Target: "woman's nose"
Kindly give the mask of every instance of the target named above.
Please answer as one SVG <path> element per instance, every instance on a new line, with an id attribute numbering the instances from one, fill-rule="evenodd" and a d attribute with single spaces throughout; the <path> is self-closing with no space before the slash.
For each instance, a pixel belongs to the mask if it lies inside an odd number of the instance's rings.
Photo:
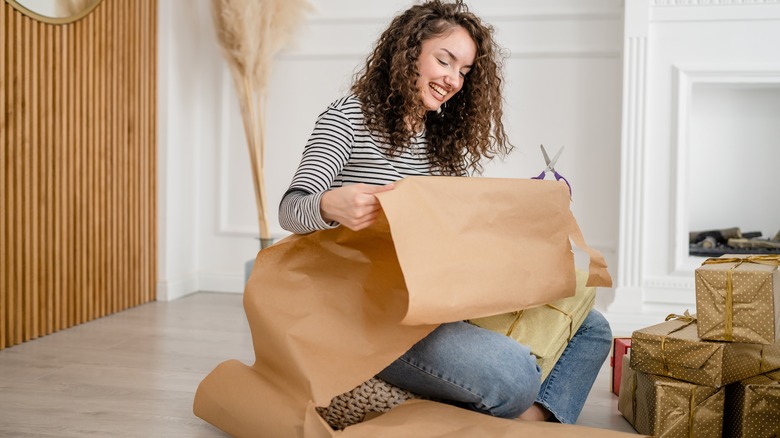
<path id="1" fill-rule="evenodd" d="M 460 76 L 459 72 L 455 72 L 453 76 L 453 74 L 448 74 L 445 78 L 445 82 L 451 89 L 456 90 L 459 88 L 460 84 Z"/>

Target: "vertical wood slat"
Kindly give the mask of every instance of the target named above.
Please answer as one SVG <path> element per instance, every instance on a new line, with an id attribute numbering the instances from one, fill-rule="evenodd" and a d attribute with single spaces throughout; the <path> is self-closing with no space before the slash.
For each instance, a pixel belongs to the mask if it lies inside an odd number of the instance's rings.
<path id="1" fill-rule="evenodd" d="M 95 236 L 96 236 L 96 291 L 105 291 L 104 279 L 106 266 L 105 262 L 104 241 L 105 243 L 104 226 L 106 213 L 104 199 L 104 170 L 103 166 L 104 160 L 103 156 L 105 141 L 102 135 L 104 124 L 95 124 L 95 157 L 96 161 L 95 170 L 96 203 L 98 212 Z M 105 120 L 103 113 L 103 100 L 102 87 L 104 82 L 103 53 L 103 39 L 100 33 L 102 28 L 101 24 L 105 18 L 104 8 L 94 14 L 96 23 L 93 29 L 91 39 L 95 41 L 95 55 L 94 63 L 96 67 L 95 78 L 95 120 Z M 95 318 L 105 317 L 104 302 L 104 293 L 96 293 Z"/>
<path id="2" fill-rule="evenodd" d="M 61 26 L 56 29 L 58 37 L 56 45 L 56 58 L 54 62 L 59 61 L 58 87 L 56 93 L 59 102 L 55 109 L 58 113 L 56 117 L 59 127 L 57 131 L 59 136 L 56 149 L 59 186 L 56 204 L 58 209 L 58 224 L 59 231 L 58 238 L 55 243 L 59 247 L 57 275 L 59 291 L 57 297 L 59 304 L 55 332 L 69 326 L 68 319 L 69 303 L 67 299 L 69 288 L 69 259 L 67 239 L 70 234 L 68 229 L 67 210 L 68 203 L 66 197 L 68 191 L 67 178 L 68 170 L 66 143 L 69 133 L 67 120 L 68 84 L 67 66 L 68 58 L 65 52 L 68 27 Z"/>
<path id="3" fill-rule="evenodd" d="M 119 201 L 118 192 L 119 179 L 118 160 L 119 150 L 113 147 L 110 151 L 111 159 L 110 166 L 112 177 L 109 184 L 111 188 L 111 234 L 109 241 L 113 244 L 113 249 L 110 253 L 111 261 L 112 281 L 109 289 L 111 296 L 110 312 L 116 312 L 121 306 L 119 301 L 121 277 L 119 250 L 121 246 L 118 241 L 119 236 L 118 232 L 119 224 L 118 205 Z M 111 10 L 110 18 L 109 35 L 108 41 L 111 45 L 110 58 L 108 65 L 112 68 L 110 77 L 118 78 L 116 67 L 119 49 L 115 43 L 117 39 L 117 30 L 118 26 L 117 19 L 116 2 L 112 2 L 105 6 Z M 110 144 L 118 144 L 118 105 L 112 105 L 108 125 L 111 131 Z M 110 101 L 118 101 L 118 80 L 112 80 L 110 88 L 111 92 L 109 97 Z"/>
<path id="4" fill-rule="evenodd" d="M 138 122 L 140 118 L 138 116 L 140 112 L 138 104 L 139 81 L 138 62 L 138 51 L 140 34 L 137 29 L 139 23 L 137 19 L 139 1 L 129 3 L 130 9 L 129 14 L 131 18 L 129 22 L 131 39 L 130 67 L 131 75 L 130 88 L 131 114 L 129 118 L 131 125 L 130 129 L 131 135 L 131 185 L 132 189 L 130 198 L 132 210 L 140 212 L 138 199 L 139 189 L 139 157 L 140 147 Z M 131 270 L 140 274 L 139 257 L 141 249 L 139 243 L 139 221 L 137 215 L 132 218 L 130 236 L 133 249 L 132 254 Z M 133 275 L 131 281 L 133 305 L 137 305 L 141 303 L 140 275 Z"/>
<path id="5" fill-rule="evenodd" d="M 63 220 L 62 193 L 64 189 L 62 177 L 62 151 L 59 143 L 63 137 L 63 124 L 61 119 L 63 98 L 62 94 L 62 69 L 61 47 L 62 35 L 61 28 L 52 28 L 52 64 L 53 82 L 52 86 L 53 108 L 52 106 L 53 132 L 52 140 L 53 148 L 53 177 L 55 188 L 53 193 L 54 201 L 54 213 L 53 217 L 54 227 L 54 232 L 52 244 L 54 261 L 51 267 L 54 279 L 53 294 L 53 318 L 51 322 L 51 332 L 62 329 L 62 296 L 63 292 L 62 263 L 63 256 L 62 239 L 63 234 L 62 227 Z"/>
<path id="6" fill-rule="evenodd" d="M 26 170 L 27 174 L 27 184 L 26 201 L 28 205 L 27 211 L 28 215 L 26 233 L 29 237 L 29 245 L 27 249 L 29 263 L 25 267 L 26 279 L 25 292 L 27 296 L 26 315 L 27 319 L 25 341 L 38 337 L 38 309 L 39 305 L 38 294 L 40 290 L 39 275 L 39 258 L 40 254 L 38 246 L 39 232 L 39 211 L 38 206 L 40 197 L 38 180 L 41 173 L 38 167 L 39 131 L 39 123 L 40 118 L 38 100 L 38 91 L 40 84 L 38 73 L 38 56 L 31 53 L 27 62 L 28 73 L 25 77 L 30 79 L 30 83 L 27 87 L 29 118 L 25 122 L 27 135 L 30 140 L 28 149 L 29 157 Z M 26 20 L 27 25 L 26 36 L 31 46 L 35 52 L 40 53 L 38 34 L 39 26 L 33 27 L 33 20 Z"/>
<path id="7" fill-rule="evenodd" d="M 45 76 L 44 94 L 45 122 L 42 128 L 44 139 L 45 149 L 44 156 L 51 158 L 46 160 L 45 179 L 46 197 L 44 203 L 47 209 L 43 222 L 45 223 L 44 240 L 42 245 L 45 249 L 45 265 L 51 268 L 40 270 L 46 274 L 45 287 L 45 310 L 41 315 L 41 334 L 51 333 L 53 329 L 54 313 L 54 295 L 57 291 L 53 267 L 56 260 L 53 242 L 55 238 L 54 231 L 54 225 L 56 214 L 54 199 L 54 153 L 55 127 L 52 113 L 54 106 L 54 79 L 55 75 L 53 57 L 53 28 L 47 25 L 43 29 L 44 35 L 42 49 L 45 53 L 42 71 Z"/>
<path id="8" fill-rule="evenodd" d="M 20 230 L 23 240 L 21 247 L 23 256 L 20 272 L 21 276 L 22 291 L 20 299 L 23 315 L 21 329 L 21 341 L 30 340 L 32 316 L 31 311 L 32 261 L 33 256 L 32 239 L 33 230 L 31 226 L 32 218 L 31 192 L 32 186 L 32 170 L 31 166 L 32 156 L 31 121 L 35 110 L 32 100 L 32 86 L 31 81 L 23 80 L 21 104 L 22 113 L 21 130 L 22 145 L 19 180 L 21 185 L 21 204 L 22 208 Z M 21 78 L 29 78 L 31 74 L 31 61 L 32 57 L 30 51 L 22 51 Z M 21 33 L 23 40 L 31 42 L 31 20 L 24 17 L 21 21 Z"/>
<path id="9" fill-rule="evenodd" d="M 14 180 L 13 184 L 14 202 L 11 214 L 15 211 L 14 233 L 18 236 L 23 236 L 22 224 L 23 220 L 22 164 L 23 144 L 23 123 L 24 119 L 23 104 L 23 91 L 22 82 L 24 57 L 21 42 L 23 38 L 23 17 L 17 16 L 14 21 L 15 49 L 15 57 L 14 80 L 16 84 L 14 91 L 15 96 L 14 103 L 14 111 L 15 117 L 13 142 L 18 148 L 14 156 L 13 168 Z M 16 314 L 13 339 L 15 344 L 23 342 L 22 331 L 24 315 L 23 310 L 23 274 L 22 267 L 24 254 L 23 249 L 24 239 L 18 239 L 14 246 L 14 270 L 13 274 L 14 280 L 12 292 L 14 296 L 14 310 Z"/>
<path id="10" fill-rule="evenodd" d="M 7 54 L 6 45 L 6 34 L 8 27 L 6 20 L 6 7 L 0 7 L 0 42 L 0 107 L 5 110 L 0 116 L 0 144 L 8 144 L 6 136 L 8 115 L 6 109 L 6 93 L 7 87 L 6 58 Z M 7 260 L 6 251 L 8 247 L 6 236 L 8 229 L 8 214 L 3 214 L 0 218 L 0 274 L 0 290 L 8 290 L 7 277 Z M 4 147 L 0 150 L 0 208 L 5 212 L 10 211 L 7 205 L 6 186 L 6 152 L 8 148 Z M 0 350 L 5 348 L 8 343 L 8 324 L 6 295 L 0 296 L 0 305 L 3 309 L 0 313 Z"/>
<path id="11" fill-rule="evenodd" d="M 3 149 L 0 153 L 0 207 L 6 212 L 0 219 L 0 344 L 1 349 L 155 299 L 156 265 L 156 0 L 114 0 L 102 2 L 91 14 L 77 22 L 64 25 L 50 25 L 27 18 L 4 2 L 0 7 L 0 106 L 4 111 L 0 124 Z"/>

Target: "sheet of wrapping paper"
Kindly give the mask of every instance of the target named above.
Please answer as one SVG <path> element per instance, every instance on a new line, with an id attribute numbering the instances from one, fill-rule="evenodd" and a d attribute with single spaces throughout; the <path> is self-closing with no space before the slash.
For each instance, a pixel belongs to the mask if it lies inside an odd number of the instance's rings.
<path id="1" fill-rule="evenodd" d="M 343 227 L 287 238 L 259 252 L 243 297 L 257 361 L 250 367 L 232 360 L 222 363 L 200 383 L 194 401 L 194 414 L 234 436 L 325 437 L 334 434 L 311 406 L 327 406 L 332 397 L 352 389 L 376 374 L 443 322 L 467 319 L 548 303 L 574 294 L 574 266 L 569 238 L 590 254 L 590 286 L 611 286 L 611 281 L 602 256 L 587 247 L 570 210 L 568 188 L 564 183 L 530 180 L 428 177 L 400 180 L 393 191 L 378 195 L 384 212 L 373 226 L 355 233 Z M 457 409 L 446 421 L 417 414 L 404 425 L 393 426 L 394 436 L 413 436 L 422 422 L 436 429 L 469 412 Z M 484 415 L 486 435 L 507 426 L 501 420 Z M 359 431 L 367 422 L 345 428 Z"/>
<path id="2" fill-rule="evenodd" d="M 629 356 L 624 356 L 618 409 L 638 432 L 660 438 L 703 438 L 718 437 L 722 436 L 725 396 L 725 389 L 702 386 L 665 377 L 648 374 L 631 369 Z"/>
<path id="3" fill-rule="evenodd" d="M 589 273 L 576 269 L 576 289 L 575 296 L 562 299 L 552 303 L 524 310 L 469 320 L 472 324 L 509 336 L 530 348 L 542 370 L 541 379 L 545 379 L 561 356 L 569 341 L 579 328 L 594 304 L 596 292 L 596 288 L 585 286 Z"/>
<path id="4" fill-rule="evenodd" d="M 763 345 L 757 344 L 705 341 L 698 339 L 696 323 L 677 320 L 671 320 L 666 322 L 634 331 L 632 337 L 631 367 L 636 370 L 651 374 L 659 375 L 707 386 L 718 387 L 773 370 L 780 368 L 780 344 Z"/>
<path id="5" fill-rule="evenodd" d="M 573 295 L 575 288 L 574 262 L 569 239 L 590 255 L 588 286 L 612 285 L 602 255 L 586 245 L 569 207 L 570 197 L 566 184 L 561 182 L 515 179 L 444 177 L 410 177 L 401 182 L 402 187 L 378 195 L 394 236 L 393 241 L 409 292 L 409 309 L 402 322 L 406 324 L 440 323 L 498 314 L 503 312 L 530 307 Z M 413 293 L 434 290 L 447 291 L 446 301 L 437 293 Z M 562 267 L 573 267 L 568 272 Z"/>
<path id="6" fill-rule="evenodd" d="M 780 267 L 780 255 L 756 257 L 752 256 L 727 254 L 717 259 L 708 259 L 717 263 L 703 265 L 696 269 L 695 274 L 696 305 L 698 320 L 698 333 L 700 339 L 767 344 L 777 342 L 780 328 Z M 728 293 L 727 271 L 732 270 L 732 293 Z M 737 259 L 747 262 L 720 263 L 719 261 Z M 755 262 L 748 261 L 755 258 Z"/>
<path id="7" fill-rule="evenodd" d="M 780 436 L 780 371 L 775 371 L 740 381 L 726 387 L 726 407 L 724 425 L 724 437 L 740 438 L 744 437 L 757 438 L 771 438 Z"/>

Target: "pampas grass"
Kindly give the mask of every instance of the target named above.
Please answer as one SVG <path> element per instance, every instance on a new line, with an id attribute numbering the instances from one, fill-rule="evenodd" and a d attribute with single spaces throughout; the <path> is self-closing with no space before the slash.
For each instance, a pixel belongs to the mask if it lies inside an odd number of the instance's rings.
<path id="1" fill-rule="evenodd" d="M 264 179 L 265 121 L 265 97 L 273 58 L 292 38 L 295 31 L 311 7 L 307 0 L 212 0 L 211 4 L 218 42 L 223 54 L 229 65 L 239 100 L 249 152 L 262 248 L 272 242 L 267 221 L 267 202 Z"/>

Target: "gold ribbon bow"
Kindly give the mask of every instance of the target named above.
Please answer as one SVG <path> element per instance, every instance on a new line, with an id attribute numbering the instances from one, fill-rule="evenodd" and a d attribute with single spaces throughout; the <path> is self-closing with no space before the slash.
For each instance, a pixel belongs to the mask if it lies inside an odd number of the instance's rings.
<path id="1" fill-rule="evenodd" d="M 735 263 L 735 265 L 728 270 L 726 274 L 726 290 L 724 320 L 724 336 L 726 341 L 733 341 L 733 273 L 742 263 L 751 263 L 778 266 L 780 266 L 780 255 L 755 255 L 755 256 L 721 258 L 709 258 L 702 263 L 702 265 L 712 264 Z"/>
<path id="2" fill-rule="evenodd" d="M 679 331 L 688 326 L 696 321 L 696 317 L 695 314 L 691 315 L 687 309 L 686 309 L 683 315 L 674 314 L 670 314 L 666 317 L 665 321 L 676 320 L 681 321 L 686 323 L 672 330 L 662 337 L 661 342 L 661 358 L 663 369 L 664 375 L 669 375 L 669 370 L 668 363 L 666 359 L 665 348 L 665 344 L 668 336 L 675 332 Z"/>
<path id="3" fill-rule="evenodd" d="M 665 321 L 675 320 L 679 320 L 685 322 L 692 322 L 696 320 L 696 318 L 695 314 L 691 315 L 687 309 L 686 309 L 683 314 L 684 315 L 673 314 L 669 314 L 665 319 Z"/>

